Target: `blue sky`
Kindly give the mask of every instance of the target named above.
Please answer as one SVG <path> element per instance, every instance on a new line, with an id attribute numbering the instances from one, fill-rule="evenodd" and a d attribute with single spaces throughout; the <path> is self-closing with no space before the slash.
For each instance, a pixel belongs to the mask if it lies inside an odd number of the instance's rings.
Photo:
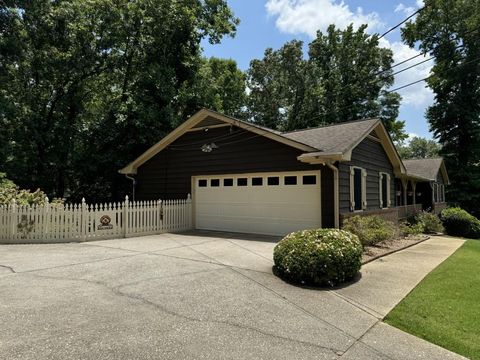
<path id="1" fill-rule="evenodd" d="M 235 59 L 242 70 L 247 70 L 251 59 L 262 58 L 265 49 L 271 47 L 275 49 L 281 47 L 284 43 L 293 39 L 299 39 L 307 43 L 311 41 L 317 29 L 325 30 L 329 23 L 333 23 L 342 28 L 352 22 L 356 25 L 367 22 L 370 32 L 382 33 L 398 23 L 422 5 L 422 0 L 392 0 L 372 1 L 346 0 L 342 2 L 333 0 L 226 0 L 240 21 L 235 38 L 226 38 L 218 45 L 203 44 L 205 55 Z M 406 121 L 406 129 L 407 133 L 431 138 L 426 120 L 424 116 L 425 110 L 433 101 L 433 96 L 430 90 L 422 83 L 399 91 L 403 98 L 399 118 Z M 398 62 L 417 54 L 417 50 L 409 48 L 400 42 L 400 30 L 397 29 L 386 36 L 381 45 L 392 48 L 395 61 Z M 432 62 L 428 62 L 423 65 L 398 75 L 394 87 L 400 86 L 427 76 Z M 423 58 L 417 58 L 406 65 L 414 64 Z"/>

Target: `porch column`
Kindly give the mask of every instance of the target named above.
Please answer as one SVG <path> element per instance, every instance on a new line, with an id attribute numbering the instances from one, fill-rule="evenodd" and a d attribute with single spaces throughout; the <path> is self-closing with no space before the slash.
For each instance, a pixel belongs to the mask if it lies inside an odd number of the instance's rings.
<path id="1" fill-rule="evenodd" d="M 416 205 L 416 182 L 414 181 L 412 181 L 413 198 L 413 205 Z"/>
<path id="2" fill-rule="evenodd" d="M 435 202 L 434 187 L 434 183 L 432 182 L 429 183 L 431 190 L 431 210 L 434 214 L 436 212 L 435 209 Z"/>
<path id="3" fill-rule="evenodd" d="M 403 200 L 405 208 L 406 208 L 408 204 L 407 199 L 408 181 L 409 180 L 403 179 L 401 181 L 403 189 Z"/>

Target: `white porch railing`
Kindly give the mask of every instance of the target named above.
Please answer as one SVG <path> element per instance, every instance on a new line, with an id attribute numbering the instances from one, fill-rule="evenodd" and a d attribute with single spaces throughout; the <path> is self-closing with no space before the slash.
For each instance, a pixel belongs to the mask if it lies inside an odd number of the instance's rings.
<path id="1" fill-rule="evenodd" d="M 125 202 L 97 204 L 86 204 L 84 200 L 79 204 L 70 204 L 62 205 L 50 204 L 47 199 L 46 205 L 36 206 L 22 206 L 15 203 L 8 205 L 0 206 L 0 243 L 42 243 L 80 241 L 87 241 L 154 234 L 192 229 L 192 208 L 190 194 L 187 199 L 159 201 L 142 201 L 130 202 L 126 196 Z"/>

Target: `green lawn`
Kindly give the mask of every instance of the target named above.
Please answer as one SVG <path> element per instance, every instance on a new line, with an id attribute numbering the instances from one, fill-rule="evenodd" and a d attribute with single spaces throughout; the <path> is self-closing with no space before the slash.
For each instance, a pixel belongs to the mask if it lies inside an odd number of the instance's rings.
<path id="1" fill-rule="evenodd" d="M 472 359 L 480 359 L 480 241 L 471 239 L 426 277 L 402 302 L 387 315 L 385 321 L 389 324 L 457 353 Z"/>

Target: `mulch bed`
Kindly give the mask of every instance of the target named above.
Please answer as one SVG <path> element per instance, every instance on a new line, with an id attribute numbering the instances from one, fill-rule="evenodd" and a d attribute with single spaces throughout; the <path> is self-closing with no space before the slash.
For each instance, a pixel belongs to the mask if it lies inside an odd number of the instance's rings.
<path id="1" fill-rule="evenodd" d="M 372 246 L 368 246 L 364 248 L 364 252 L 362 256 L 362 264 L 365 264 L 379 258 L 390 254 L 409 247 L 429 239 L 430 237 L 426 235 L 419 235 L 415 236 L 410 236 L 405 238 L 401 238 L 397 239 L 384 241 L 376 244 Z"/>

